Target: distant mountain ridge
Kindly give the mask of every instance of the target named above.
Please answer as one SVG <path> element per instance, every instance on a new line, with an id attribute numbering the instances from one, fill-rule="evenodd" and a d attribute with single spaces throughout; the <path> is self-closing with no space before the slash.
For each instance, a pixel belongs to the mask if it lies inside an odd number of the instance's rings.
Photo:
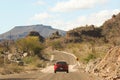
<path id="1" fill-rule="evenodd" d="M 11 30 L 7 32 L 0 35 L 0 39 L 13 39 L 13 40 L 17 39 L 22 38 L 28 35 L 30 31 L 35 31 L 39 32 L 40 35 L 46 38 L 48 37 L 53 33 L 57 31 L 63 36 L 67 33 L 66 32 L 62 30 L 55 29 L 50 26 L 43 25 L 41 24 L 36 24 L 38 25 L 34 25 L 20 26 L 16 26 Z"/>

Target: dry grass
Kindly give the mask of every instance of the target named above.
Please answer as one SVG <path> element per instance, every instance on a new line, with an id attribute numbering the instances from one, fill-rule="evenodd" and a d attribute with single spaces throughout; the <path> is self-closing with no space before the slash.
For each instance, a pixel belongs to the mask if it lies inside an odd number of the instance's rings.
<path id="1" fill-rule="evenodd" d="M 46 64 L 45 61 L 41 60 L 38 56 L 30 56 L 25 58 L 22 60 L 26 63 L 24 64 L 27 64 L 27 68 L 32 69 L 41 67 L 45 67 Z"/>
<path id="2" fill-rule="evenodd" d="M 7 64 L 3 66 L 5 67 L 0 68 L 0 73 L 4 75 L 9 74 L 15 73 L 19 73 L 23 71 L 24 71 L 24 67 L 19 66 L 15 63 L 11 63 L 13 64 Z"/>
<path id="3" fill-rule="evenodd" d="M 102 58 L 104 57 L 108 49 L 110 48 L 111 44 L 92 44 L 88 42 L 84 42 L 82 43 L 70 43 L 66 45 L 65 50 L 66 51 L 74 54 L 78 57 L 80 62 L 85 62 L 85 59 L 88 59 L 89 62 L 89 59 Z M 89 57 L 92 55 L 94 57 Z"/>

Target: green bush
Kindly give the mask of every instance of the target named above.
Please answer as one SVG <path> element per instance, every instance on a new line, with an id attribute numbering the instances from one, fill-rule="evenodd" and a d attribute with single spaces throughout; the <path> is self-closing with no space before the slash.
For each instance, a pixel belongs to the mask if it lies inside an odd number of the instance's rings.
<path id="1" fill-rule="evenodd" d="M 25 63 L 26 64 L 30 64 L 35 63 L 36 60 L 41 60 L 36 56 L 30 56 L 23 58 L 23 60 Z"/>
<path id="2" fill-rule="evenodd" d="M 23 60 L 25 63 L 26 64 L 30 66 L 34 66 L 34 68 L 39 67 L 45 67 L 46 65 L 45 61 L 41 60 L 38 56 L 27 56 L 29 57 L 25 57 Z"/>
<path id="3" fill-rule="evenodd" d="M 21 39 L 17 41 L 16 42 L 17 48 L 21 50 L 21 51 L 25 51 L 29 53 L 30 53 L 30 55 L 39 55 L 39 54 L 44 48 L 42 42 L 41 44 L 38 37 L 27 37 L 22 39 Z M 32 52 L 33 53 L 31 53 L 31 52 Z"/>
<path id="4" fill-rule="evenodd" d="M 54 41 L 50 43 L 52 44 L 51 45 L 53 49 L 59 49 L 57 50 L 63 49 L 62 43 L 59 41 Z"/>
<path id="5" fill-rule="evenodd" d="M 91 53 L 92 54 L 88 54 L 88 55 L 85 59 L 84 57 L 84 61 L 88 63 L 90 60 L 96 59 L 96 55 Z"/>

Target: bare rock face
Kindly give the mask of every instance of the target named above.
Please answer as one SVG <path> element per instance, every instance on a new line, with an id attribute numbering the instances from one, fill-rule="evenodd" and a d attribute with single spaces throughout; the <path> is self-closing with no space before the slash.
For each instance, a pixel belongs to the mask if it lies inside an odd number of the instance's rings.
<path id="1" fill-rule="evenodd" d="M 67 43 L 72 42 L 76 42 L 74 43 L 79 42 L 92 40 L 95 40 L 97 38 L 101 38 L 102 37 L 101 33 L 101 29 L 99 28 L 97 28 L 93 25 L 89 25 L 91 26 L 86 25 L 86 26 L 81 27 L 68 31 L 66 35 L 66 42 L 69 42 Z"/>
<path id="2" fill-rule="evenodd" d="M 93 71 L 94 74 L 98 74 L 97 75 L 102 77 L 106 80 L 120 80 L 120 46 L 116 46 L 118 47 L 114 47 L 110 49 L 107 53 L 107 54 L 101 62 L 97 65 L 96 66 Z"/>
<path id="3" fill-rule="evenodd" d="M 49 38 L 52 39 L 56 39 L 61 37 L 61 34 L 60 36 L 59 31 L 57 31 L 53 33 L 52 34 Z"/>
<path id="4" fill-rule="evenodd" d="M 95 60 L 88 61 L 90 62 L 86 65 L 85 69 L 85 72 L 91 73 L 92 71 L 95 67 L 101 60 L 101 58 L 98 58 Z"/>
<path id="5" fill-rule="evenodd" d="M 43 37 L 38 33 L 40 32 L 32 31 L 26 36 L 35 36 L 39 37 L 40 42 L 44 42 L 44 37 Z"/>

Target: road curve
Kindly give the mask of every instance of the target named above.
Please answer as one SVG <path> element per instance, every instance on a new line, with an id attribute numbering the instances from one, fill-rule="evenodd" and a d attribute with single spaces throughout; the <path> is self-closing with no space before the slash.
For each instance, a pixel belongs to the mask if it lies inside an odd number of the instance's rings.
<path id="1" fill-rule="evenodd" d="M 53 69 L 53 65 L 50 65 L 45 68 L 41 70 L 29 73 L 12 74 L 10 75 L 0 75 L 0 80 L 101 80 L 97 78 L 89 75 L 89 74 L 81 72 L 80 70 L 74 67 L 74 65 L 75 67 L 77 63 L 74 57 L 68 54 L 67 54 L 60 52 L 57 51 L 53 53 L 54 57 L 54 58 L 51 62 L 51 64 L 54 64 L 54 62 L 59 60 L 63 60 L 67 62 L 68 62 L 69 66 L 69 73 L 61 72 L 54 73 Z"/>

